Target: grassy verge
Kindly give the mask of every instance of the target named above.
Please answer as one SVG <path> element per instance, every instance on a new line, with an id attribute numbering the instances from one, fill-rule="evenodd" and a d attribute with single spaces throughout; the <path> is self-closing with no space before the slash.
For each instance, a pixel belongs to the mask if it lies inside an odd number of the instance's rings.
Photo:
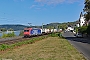
<path id="1" fill-rule="evenodd" d="M 41 40 L 35 43 L 31 44 L 24 45 L 14 49 L 2 52 L 0 52 L 0 58 L 3 59 L 4 58 L 5 59 L 20 60 L 84 60 L 86 59 L 82 56 L 83 55 L 79 53 L 67 40 L 57 37 L 48 37 L 48 38 Z"/>
<path id="2" fill-rule="evenodd" d="M 27 44 L 31 44 L 35 42 L 43 39 L 49 37 L 47 36 L 39 36 L 41 37 L 33 38 L 32 38 L 29 40 L 24 41 L 13 44 L 9 45 L 5 44 L 0 45 L 0 51 L 3 51 L 7 49 L 11 49 L 15 47 L 16 47 Z"/>
<path id="3" fill-rule="evenodd" d="M 50 34 L 48 36 L 41 36 L 36 38 L 33 38 L 29 40 L 23 41 L 22 42 L 18 42 L 18 43 L 12 44 L 12 45 L 2 44 L 2 45 L 0 45 L 0 51 L 3 51 L 7 49 L 11 49 L 18 46 L 20 46 L 24 44 L 31 44 L 34 43 L 35 41 L 41 40 L 50 36 L 50 37 L 61 37 L 62 38 L 62 36 L 60 35 L 61 33 L 52 33 L 52 34 Z M 8 36 L 10 37 L 11 35 L 14 35 L 14 33 L 11 33 L 8 35 L 8 34 L 3 34 L 3 37 L 5 35 L 5 37 Z M 10 35 L 10 36 L 9 36 Z"/>

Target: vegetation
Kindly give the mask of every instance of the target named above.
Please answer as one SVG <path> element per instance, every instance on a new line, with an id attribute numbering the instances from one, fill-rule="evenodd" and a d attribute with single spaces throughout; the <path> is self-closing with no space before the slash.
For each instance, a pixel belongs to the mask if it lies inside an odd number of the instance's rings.
<path id="1" fill-rule="evenodd" d="M 31 44 L 35 42 L 36 41 L 38 41 L 48 37 L 49 36 L 41 36 L 37 38 L 32 38 L 32 39 L 20 42 L 13 44 L 9 45 L 5 44 L 0 45 L 0 50 L 2 51 L 7 49 L 11 49 L 15 47 L 20 46 L 26 44 Z"/>
<path id="2" fill-rule="evenodd" d="M 12 29 L 16 31 L 18 30 L 22 30 L 27 27 L 29 26 L 19 25 L 0 25 L 0 28 L 4 28 L 6 30 L 12 30 Z"/>
<path id="3" fill-rule="evenodd" d="M 85 4 L 84 2 L 85 5 L 83 11 L 84 9 L 86 21 L 89 21 L 90 19 L 90 0 L 85 0 Z"/>
<path id="4" fill-rule="evenodd" d="M 75 27 L 75 32 L 78 33 L 78 27 Z"/>
<path id="5" fill-rule="evenodd" d="M 20 36 L 24 36 L 24 33 L 23 35 L 24 31 L 20 31 L 19 37 Z"/>
<path id="6" fill-rule="evenodd" d="M 67 40 L 61 38 L 55 37 L 49 37 L 47 38 L 42 40 L 41 39 L 41 38 L 37 40 L 40 40 L 42 41 L 37 42 L 33 44 L 28 43 L 27 45 L 20 46 L 21 43 L 17 44 L 19 46 L 21 47 L 17 47 L 17 48 L 2 52 L 0 52 L 0 59 L 6 58 L 5 59 L 20 60 L 86 60 L 82 55 L 82 54 L 77 51 Z M 7 48 L 8 46 L 3 45 L 2 47 Z M 38 39 L 35 39 L 34 38 L 33 42 L 34 41 Z M 15 46 L 14 44 L 13 46 Z"/>
<path id="7" fill-rule="evenodd" d="M 4 33 L 3 34 L 1 37 L 3 38 L 10 37 L 14 37 L 15 35 L 15 33 L 13 32 L 11 33 L 6 33 L 8 34 Z"/>
<path id="8" fill-rule="evenodd" d="M 90 0 L 85 0 L 85 4 L 84 2 L 85 5 L 83 11 L 86 13 L 84 14 L 86 22 L 89 22 L 90 23 L 89 21 L 90 19 Z M 90 24 L 89 25 L 85 26 L 84 26 L 77 28 L 77 31 L 83 34 L 89 34 L 90 35 Z"/>
<path id="9" fill-rule="evenodd" d="M 62 33 L 62 32 L 58 33 L 52 33 L 48 35 L 51 37 L 58 37 L 63 38 Z"/>
<path id="10" fill-rule="evenodd" d="M 56 28 L 64 30 L 69 26 L 70 27 L 75 27 L 75 26 L 77 22 L 76 20 L 75 22 L 71 22 L 61 23 L 52 23 L 42 26 L 45 28 L 47 28 L 52 29 L 50 28 L 54 29 L 52 28 L 58 29 Z"/>
<path id="11" fill-rule="evenodd" d="M 79 27 L 78 29 L 80 33 L 85 34 L 87 33 L 87 26 L 81 26 L 83 27 Z"/>
<path id="12" fill-rule="evenodd" d="M 87 30 L 87 34 L 90 35 L 90 25 L 88 25 Z"/>
<path id="13" fill-rule="evenodd" d="M 86 34 L 90 35 L 90 25 L 86 26 L 84 26 L 76 28 L 74 29 L 76 29 L 76 33 L 81 33 L 83 34 L 81 35 Z"/>
<path id="14" fill-rule="evenodd" d="M 41 40 L 47 37 L 48 37 L 48 36 L 41 36 L 43 37 L 35 38 L 31 39 L 26 41 L 20 42 L 10 45 L 8 45 L 4 44 L 0 45 L 0 50 L 6 50 L 7 48 L 11 48 L 16 46 L 20 46 L 24 44 L 30 44 L 35 42 L 36 41 Z M 14 32 L 10 33 L 6 34 L 4 32 L 2 38 L 10 37 L 14 37 L 14 35 L 15 37 Z M 50 33 L 49 37 L 58 37 L 62 37 L 62 34 L 60 33 L 52 33 L 51 35 Z"/>
<path id="15" fill-rule="evenodd" d="M 0 28 L 0 31 L 4 32 L 7 31 L 5 28 Z"/>
<path id="16" fill-rule="evenodd" d="M 8 31 L 15 31 L 11 28 L 9 28 Z"/>
<path id="17" fill-rule="evenodd" d="M 69 26 L 75 26 L 77 21 L 73 22 L 69 22 L 61 23 L 52 23 L 44 25 L 43 24 L 43 28 L 47 28 L 51 29 L 56 28 L 57 29 L 58 28 L 63 29 L 63 30 Z M 18 30 L 22 30 L 27 27 L 33 27 L 31 28 L 35 27 L 38 28 L 42 28 L 42 26 L 31 26 L 19 25 L 0 25 L 1 30 L 0 28 L 1 32 L 3 30 L 4 31 L 8 30 L 12 30 L 12 29 L 16 31 Z"/>
<path id="18" fill-rule="evenodd" d="M 85 15 L 85 19 L 88 23 L 90 19 L 90 0 L 85 0 L 85 4 L 84 2 L 85 5 L 83 11 L 85 12 L 84 17 Z M 77 28 L 78 32 L 79 32 L 83 34 L 89 34 L 90 36 L 90 23 L 88 26 L 84 26 Z"/>

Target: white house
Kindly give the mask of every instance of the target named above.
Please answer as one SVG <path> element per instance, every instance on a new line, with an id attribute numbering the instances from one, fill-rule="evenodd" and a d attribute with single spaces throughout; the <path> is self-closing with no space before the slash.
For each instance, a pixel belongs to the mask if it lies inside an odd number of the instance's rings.
<path id="1" fill-rule="evenodd" d="M 73 32 L 74 28 L 70 27 L 69 28 L 68 26 L 67 31 L 71 31 L 72 30 Z"/>
<path id="2" fill-rule="evenodd" d="M 75 25 L 78 27 L 80 27 L 80 24 L 78 23 Z"/>
<path id="3" fill-rule="evenodd" d="M 79 25 L 82 27 L 85 23 L 85 19 L 83 14 L 81 13 L 83 12 L 81 12 L 79 20 Z"/>

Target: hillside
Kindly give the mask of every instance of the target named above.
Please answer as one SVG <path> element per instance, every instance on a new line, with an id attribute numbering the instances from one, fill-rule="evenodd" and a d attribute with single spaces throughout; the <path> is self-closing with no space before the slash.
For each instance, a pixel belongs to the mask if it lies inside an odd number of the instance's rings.
<path id="1" fill-rule="evenodd" d="M 44 25 L 43 24 L 43 28 L 62 28 L 63 29 L 69 26 L 73 27 L 74 26 L 76 25 L 76 22 L 68 22 L 64 23 L 51 23 Z M 10 29 L 11 28 L 15 30 L 22 30 L 27 27 L 30 27 L 28 26 L 23 25 L 17 24 L 19 25 L 15 24 L 17 25 L 13 24 L 15 25 L 11 24 L 12 25 L 7 24 L 5 25 L 0 25 L 0 28 Z M 30 26 L 33 28 L 42 28 L 42 26 Z"/>
<path id="2" fill-rule="evenodd" d="M 0 25 L 0 28 L 10 29 L 11 28 L 15 30 L 22 30 L 26 27 L 28 26 L 20 25 Z"/>

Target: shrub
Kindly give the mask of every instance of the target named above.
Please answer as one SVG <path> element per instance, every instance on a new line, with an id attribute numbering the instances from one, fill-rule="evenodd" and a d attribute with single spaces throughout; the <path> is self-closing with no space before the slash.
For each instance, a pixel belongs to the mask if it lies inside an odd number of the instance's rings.
<path id="1" fill-rule="evenodd" d="M 0 37 L 5 38 L 7 37 L 7 34 L 3 33 L 4 34 Z"/>
<path id="2" fill-rule="evenodd" d="M 24 31 L 20 31 L 20 32 L 19 36 L 23 36 Z"/>
<path id="3" fill-rule="evenodd" d="M 9 46 L 5 44 L 1 44 L 3 45 L 0 45 L 0 50 L 7 50 L 5 49 L 9 48 Z"/>
<path id="4" fill-rule="evenodd" d="M 79 28 L 79 32 L 83 34 L 87 33 L 87 26 L 83 26 Z"/>
<path id="5" fill-rule="evenodd" d="M 9 45 L 4 44 L 0 45 L 0 49 L 1 51 L 4 50 L 9 49 L 7 48 L 12 49 L 15 47 L 20 46 L 26 44 L 31 44 L 35 42 L 36 41 L 38 41 L 48 37 L 49 36 L 41 36 L 37 38 L 32 38 L 32 39 L 20 42 L 19 42 Z"/>
<path id="6" fill-rule="evenodd" d="M 14 37 L 15 35 L 15 33 L 13 31 L 12 33 L 8 33 L 8 34 L 3 33 L 2 38 L 10 37 Z"/>
<path id="7" fill-rule="evenodd" d="M 14 37 L 15 35 L 13 31 L 12 33 L 8 33 L 7 36 L 8 37 Z"/>
<path id="8" fill-rule="evenodd" d="M 90 24 L 87 28 L 87 34 L 89 34 L 90 36 Z"/>
<path id="9" fill-rule="evenodd" d="M 52 33 L 48 36 L 54 37 L 58 37 L 58 34 L 60 33 Z"/>

